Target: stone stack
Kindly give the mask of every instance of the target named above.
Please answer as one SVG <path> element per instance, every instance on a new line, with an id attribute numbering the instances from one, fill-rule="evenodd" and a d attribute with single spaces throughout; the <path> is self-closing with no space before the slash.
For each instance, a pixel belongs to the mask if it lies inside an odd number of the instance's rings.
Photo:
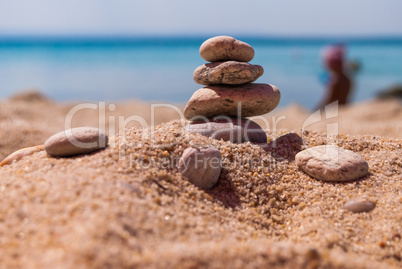
<path id="1" fill-rule="evenodd" d="M 196 91 L 190 99 L 184 111 L 184 116 L 192 122 L 185 127 L 187 131 L 201 134 L 205 136 L 237 143 L 249 142 L 254 143 L 267 143 L 267 138 L 265 132 L 258 124 L 243 117 L 251 117 L 265 114 L 273 110 L 279 104 L 280 93 L 276 86 L 268 84 L 252 83 L 265 73 L 261 66 L 248 64 L 254 57 L 254 49 L 248 44 L 228 36 L 217 36 L 207 40 L 200 46 L 200 54 L 203 59 L 210 62 L 199 67 L 194 72 L 193 77 L 196 83 L 207 86 Z"/>

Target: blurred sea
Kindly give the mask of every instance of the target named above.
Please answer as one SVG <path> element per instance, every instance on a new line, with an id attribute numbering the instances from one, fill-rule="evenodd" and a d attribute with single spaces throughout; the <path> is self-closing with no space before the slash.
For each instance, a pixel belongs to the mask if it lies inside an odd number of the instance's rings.
<path id="1" fill-rule="evenodd" d="M 82 38 L 32 38 L 0 37 L 0 100 L 18 91 L 29 88 L 37 88 L 52 98 L 61 101 L 112 101 L 128 99 L 140 99 L 153 101 L 186 102 L 196 90 L 202 87 L 193 81 L 192 76 L 194 69 L 205 62 L 199 55 L 199 47 L 207 37 L 153 37 L 105 39 L 99 38 L 86 39 Z M 308 108 L 313 108 L 320 100 L 324 93 L 324 86 L 319 80 L 324 70 L 321 63 L 321 51 L 324 46 L 333 43 L 343 43 L 347 46 L 349 59 L 359 61 L 362 69 L 355 75 L 355 89 L 353 100 L 358 101 L 374 97 L 379 90 L 396 83 L 402 84 L 402 38 L 372 38 L 356 39 L 334 38 L 328 39 L 235 37 L 254 46 L 256 54 L 251 63 L 263 66 L 265 73 L 257 82 L 274 84 L 282 91 L 281 107 L 296 101 Z"/>

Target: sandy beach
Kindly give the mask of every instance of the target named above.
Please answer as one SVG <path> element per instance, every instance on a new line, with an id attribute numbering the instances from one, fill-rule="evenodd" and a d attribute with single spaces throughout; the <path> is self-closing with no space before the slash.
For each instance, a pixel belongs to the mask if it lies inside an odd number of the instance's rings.
<path id="1" fill-rule="evenodd" d="M 138 100 L 102 104 L 92 103 L 97 109 L 80 109 L 72 118 L 70 127 L 89 126 L 102 128 L 109 134 L 110 146 L 102 151 L 70 158 L 52 158 L 42 151 L 0 168 L 2 202 L 0 206 L 0 239 L 1 245 L 0 268 L 400 268 L 402 264 L 402 101 L 395 99 L 370 100 L 341 107 L 331 114 L 323 112 L 316 114 L 296 104 L 287 106 L 255 119 L 266 131 L 269 142 L 291 133 L 274 148 L 263 148 L 249 143 L 237 144 L 215 140 L 186 132 L 178 111 L 184 109 L 184 104 L 166 105 L 151 109 L 151 103 Z M 31 92 L 17 95 L 0 101 L 0 161 L 18 149 L 43 144 L 49 136 L 64 129 L 69 113 L 83 102 L 57 103 L 38 93 Z M 369 163 L 369 174 L 359 180 L 343 183 L 318 181 L 299 170 L 294 161 L 294 154 L 309 147 L 333 143 L 358 153 Z M 216 187 L 208 191 L 201 190 L 190 183 L 177 171 L 176 164 L 185 149 L 189 147 L 202 147 L 212 145 L 221 151 L 224 167 Z M 363 197 L 374 203 L 376 208 L 372 212 L 353 213 L 344 209 L 343 204 L 348 200 Z"/>

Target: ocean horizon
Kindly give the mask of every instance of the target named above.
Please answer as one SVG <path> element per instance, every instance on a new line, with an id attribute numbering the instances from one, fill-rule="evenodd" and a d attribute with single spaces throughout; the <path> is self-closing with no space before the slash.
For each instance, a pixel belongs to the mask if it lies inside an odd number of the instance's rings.
<path id="1" fill-rule="evenodd" d="M 57 101 L 116 101 L 132 99 L 141 99 L 147 101 L 164 101 L 172 103 L 186 103 L 195 91 L 203 86 L 195 83 L 192 78 L 193 70 L 206 62 L 199 56 L 199 47 L 209 36 L 150 36 L 128 37 L 88 37 L 78 36 L 62 37 L 0 36 L 0 100 L 21 90 L 35 88 Z M 321 51 L 327 45 L 335 43 L 346 44 L 348 60 L 360 63 L 361 69 L 353 76 L 355 86 L 352 101 L 360 101 L 374 98 L 379 91 L 395 84 L 402 84 L 402 37 L 276 37 L 254 36 L 234 36 L 255 48 L 255 57 L 250 63 L 263 66 L 265 73 L 255 82 L 275 84 L 282 92 L 281 107 L 295 102 L 311 109 L 320 101 L 324 94 L 324 86 L 321 81 L 324 71 L 321 60 Z"/>

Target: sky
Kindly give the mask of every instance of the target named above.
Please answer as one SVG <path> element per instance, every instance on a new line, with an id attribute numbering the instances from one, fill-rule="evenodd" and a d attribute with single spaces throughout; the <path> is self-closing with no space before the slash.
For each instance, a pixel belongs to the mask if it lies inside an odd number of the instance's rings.
<path id="1" fill-rule="evenodd" d="M 138 35 L 189 35 L 212 34 L 228 34 L 289 36 L 402 36 L 402 0 L 396 0 L 214 0 L 205 0 L 201 1 L 187 0 L 0 0 L 0 35 L 55 35 L 59 36 L 70 35 L 92 35 L 96 36 L 125 35 L 133 36 Z"/>

